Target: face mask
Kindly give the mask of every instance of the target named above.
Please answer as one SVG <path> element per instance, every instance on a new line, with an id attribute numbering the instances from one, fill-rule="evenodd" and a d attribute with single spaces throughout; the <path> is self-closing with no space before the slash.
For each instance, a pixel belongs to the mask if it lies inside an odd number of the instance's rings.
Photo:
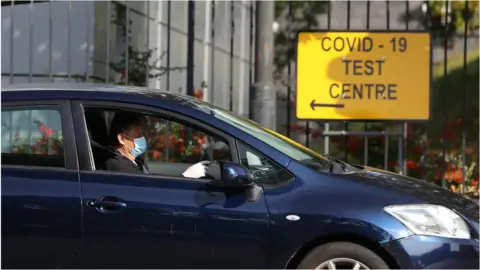
<path id="1" fill-rule="evenodd" d="M 140 138 L 134 139 L 134 148 L 130 150 L 130 152 L 135 158 L 141 155 L 146 152 L 147 148 L 147 142 L 144 136 Z"/>

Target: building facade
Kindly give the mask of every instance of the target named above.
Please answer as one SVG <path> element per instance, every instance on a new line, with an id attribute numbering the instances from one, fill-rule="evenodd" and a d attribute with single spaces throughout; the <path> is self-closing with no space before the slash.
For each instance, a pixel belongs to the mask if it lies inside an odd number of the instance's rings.
<path id="1" fill-rule="evenodd" d="M 187 76 L 190 71 L 193 87 L 203 91 L 204 100 L 244 116 L 248 115 L 249 87 L 252 81 L 253 53 L 254 1 L 195 1 L 193 8 L 187 1 L 37 1 L 28 2 L 2 1 L 2 84 L 29 82 L 66 81 L 81 81 L 144 85 L 163 91 L 186 94 L 189 83 Z M 187 49 L 193 42 L 193 52 Z"/>

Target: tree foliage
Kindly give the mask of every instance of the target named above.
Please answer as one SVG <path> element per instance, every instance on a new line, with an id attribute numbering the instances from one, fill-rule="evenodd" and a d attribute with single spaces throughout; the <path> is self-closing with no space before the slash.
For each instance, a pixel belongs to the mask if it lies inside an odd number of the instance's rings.
<path id="1" fill-rule="evenodd" d="M 453 27 L 457 30 L 463 30 L 466 22 L 468 31 L 478 30 L 479 25 L 479 1 L 468 1 L 468 8 L 466 5 L 466 1 L 450 1 L 448 5 L 449 6 L 448 11 L 450 17 L 447 21 L 451 23 Z M 444 0 L 431 0 L 427 2 L 427 3 L 431 18 L 431 20 L 435 22 L 440 22 L 436 24 L 431 25 L 434 27 L 437 25 L 445 25 L 445 19 L 447 11 L 447 2 Z"/>
<path id="2" fill-rule="evenodd" d="M 128 27 L 128 32 L 127 34 L 126 8 L 124 5 L 117 3 L 114 5 L 115 11 L 112 17 L 112 23 L 116 25 L 121 32 L 120 36 L 122 40 L 127 47 L 128 54 L 122 51 L 120 60 L 107 63 L 114 72 L 122 74 L 119 84 L 124 84 L 126 80 L 129 85 L 142 86 L 147 86 L 147 78 L 152 79 L 160 77 L 173 70 L 183 70 L 187 67 L 169 67 L 161 66 L 160 62 L 168 52 L 164 50 L 158 58 L 153 58 L 157 48 L 141 50 L 134 48 L 131 43 L 132 35 L 131 31 L 132 27 Z M 128 25 L 132 26 L 132 20 L 128 20 Z"/>
<path id="3" fill-rule="evenodd" d="M 156 58 L 158 48 L 152 48 L 139 49 L 132 45 L 132 20 L 126 20 L 126 7 L 123 3 L 112 2 L 114 10 L 110 22 L 115 25 L 119 33 L 116 37 L 120 40 L 116 40 L 117 44 L 125 44 L 126 50 L 120 53 L 118 57 L 108 63 L 102 60 L 93 59 L 93 62 L 104 65 L 108 65 L 113 74 L 107 74 L 109 82 L 123 85 L 125 84 L 144 87 L 148 84 L 148 79 L 155 79 L 163 76 L 172 71 L 182 71 L 187 68 L 184 66 L 163 66 L 159 64 L 169 52 L 165 50 Z M 73 75 L 78 80 L 83 81 L 87 80 L 85 75 Z M 120 74 L 120 79 L 113 77 Z M 127 29 L 127 23 L 129 27 Z"/>
<path id="4" fill-rule="evenodd" d="M 331 1 L 276 1 L 275 6 L 275 17 L 281 26 L 279 30 L 275 35 L 275 56 L 274 61 L 277 75 L 283 71 L 288 64 L 295 60 L 295 47 L 296 33 L 303 29 L 315 29 L 319 27 L 318 20 L 317 21 L 318 16 L 327 12 Z"/>

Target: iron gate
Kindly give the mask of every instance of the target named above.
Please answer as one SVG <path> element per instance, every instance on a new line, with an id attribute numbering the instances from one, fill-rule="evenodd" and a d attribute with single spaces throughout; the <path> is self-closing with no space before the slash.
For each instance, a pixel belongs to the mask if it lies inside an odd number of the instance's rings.
<path id="1" fill-rule="evenodd" d="M 296 102 L 288 102 L 287 107 L 286 135 L 290 137 L 300 134 L 306 138 L 303 142 L 306 146 L 347 161 L 390 170 L 431 181 L 455 191 L 472 195 L 478 190 L 478 87 L 478 41 L 478 24 L 472 25 L 475 17 L 478 23 L 478 2 L 452 1 L 333 1 L 326 4 L 326 15 L 318 15 L 323 23 L 318 26 L 323 30 L 395 30 L 399 30 L 426 29 L 430 30 L 432 35 L 435 63 L 432 63 L 434 73 L 432 106 L 433 110 L 432 120 L 424 124 L 414 124 L 405 122 L 389 123 L 347 121 L 343 122 L 310 122 L 300 123 L 291 117 Z M 294 96 L 294 62 L 289 62 L 287 69 L 287 90 L 289 98 Z M 295 30 L 287 26 L 291 54 L 295 52 Z M 289 10 L 286 24 L 290 25 L 294 16 L 293 2 L 289 2 Z M 392 12 L 397 15 L 401 9 L 401 22 L 392 20 Z M 452 97 L 460 104 L 451 108 Z M 462 29 L 455 24 L 462 20 L 465 22 Z M 360 23 L 359 15 L 363 11 L 364 15 Z M 419 6 L 412 10 L 412 5 Z M 340 13 L 343 9 L 346 16 Z M 457 121 L 451 125 L 452 120 Z M 452 134 L 458 130 L 458 134 Z"/>
<path id="2" fill-rule="evenodd" d="M 253 83 L 255 23 L 255 4 L 250 1 L 151 1 L 80 1 L 33 1 L 2 1 L 2 83 L 49 81 L 90 81 L 110 83 L 143 85 L 198 96 L 205 100 L 244 116 L 249 115 L 249 86 Z M 428 180 L 463 193 L 477 190 L 479 157 L 478 110 L 478 1 L 430 1 L 423 3 L 416 1 L 316 1 L 304 6 L 320 27 L 329 30 L 410 30 L 416 27 L 431 30 L 435 40 L 432 120 L 426 124 L 361 122 L 299 122 L 291 116 L 295 106 L 291 97 L 295 94 L 294 61 L 289 61 L 286 67 L 286 111 L 277 110 L 277 118 L 287 136 L 298 140 L 314 150 L 352 162 L 386 169 Z M 304 5 L 307 1 L 278 1 L 276 6 L 286 5 L 286 15 L 281 23 L 286 33 L 289 56 L 294 52 L 296 27 L 295 5 Z M 313 6 L 325 3 L 325 13 L 317 14 Z M 64 43 L 65 49 L 57 48 Z"/>

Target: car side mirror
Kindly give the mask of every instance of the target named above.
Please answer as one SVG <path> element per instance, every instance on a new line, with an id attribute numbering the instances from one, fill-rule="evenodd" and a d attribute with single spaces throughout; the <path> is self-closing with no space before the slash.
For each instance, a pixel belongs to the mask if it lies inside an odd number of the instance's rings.
<path id="1" fill-rule="evenodd" d="M 249 170 L 242 165 L 228 161 L 219 162 L 221 174 L 221 178 L 225 185 L 229 187 L 245 187 L 253 185 L 253 181 L 251 179 L 249 174 Z"/>
<path id="2" fill-rule="evenodd" d="M 245 197 L 248 202 L 254 202 L 258 200 L 263 193 L 263 187 L 255 183 L 250 176 L 250 172 L 247 168 L 240 164 L 235 163 L 230 161 L 218 161 L 220 168 L 221 177 L 221 181 L 216 180 L 209 182 L 209 186 L 210 185 L 217 187 L 225 187 L 231 191 L 244 193 Z"/>

